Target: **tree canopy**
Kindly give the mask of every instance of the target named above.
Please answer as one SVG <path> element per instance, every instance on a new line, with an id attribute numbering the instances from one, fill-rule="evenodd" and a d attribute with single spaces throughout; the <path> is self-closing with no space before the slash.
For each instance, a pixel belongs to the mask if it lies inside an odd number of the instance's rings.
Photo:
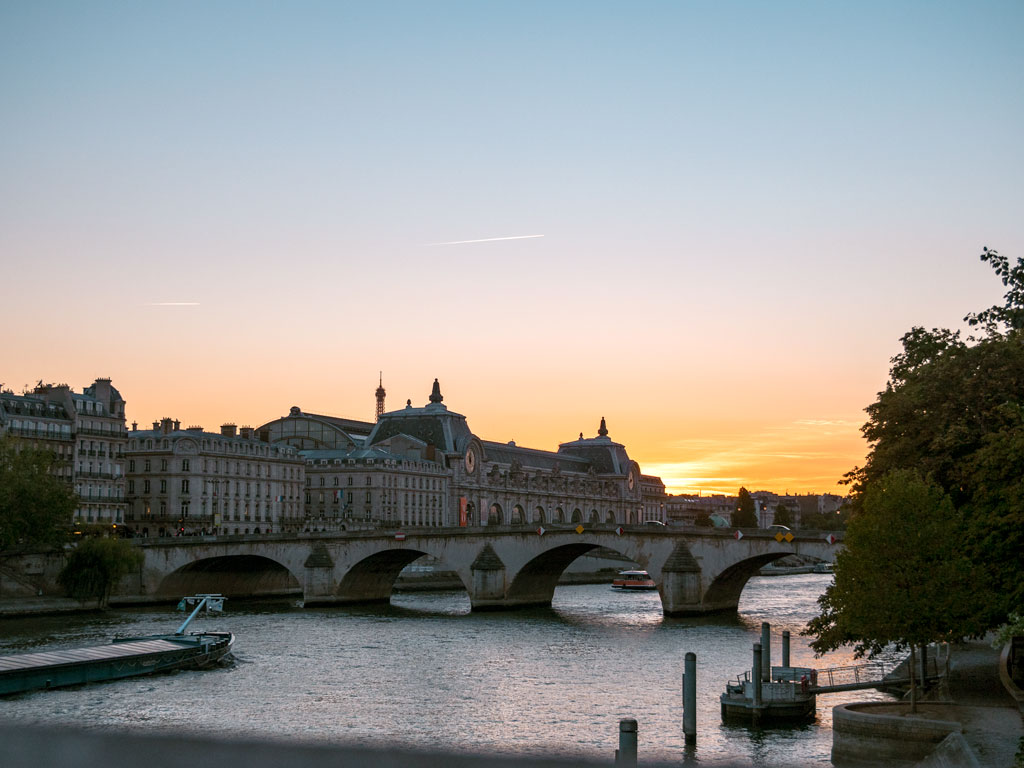
<path id="1" fill-rule="evenodd" d="M 788 507 L 780 504 L 776 510 L 774 518 L 774 523 L 780 525 L 789 526 L 793 525 L 793 516 Z"/>
<path id="2" fill-rule="evenodd" d="M 57 546 L 67 540 L 77 500 L 74 490 L 64 481 L 53 474 L 54 457 L 52 452 L 34 448 L 9 436 L 2 436 L 0 440 L 0 551 L 16 547 L 32 548 Z"/>
<path id="3" fill-rule="evenodd" d="M 980 258 L 991 265 L 1007 289 L 1003 305 L 965 316 L 965 322 L 983 333 L 963 340 L 959 331 L 914 327 L 901 338 L 903 350 L 893 358 L 887 386 L 867 408 L 868 420 L 861 430 L 871 445 L 864 465 L 848 473 L 853 511 L 843 552 L 837 560 L 835 582 L 821 598 L 822 614 L 808 625 L 816 651 L 853 641 L 861 652 L 870 652 L 889 642 L 914 643 L 979 633 L 999 624 L 1024 602 L 1024 579 L 1020 578 L 1021 554 L 1024 550 L 1024 259 L 1014 265 L 994 251 L 984 250 Z M 904 619 L 880 606 L 894 581 L 878 580 L 873 573 L 888 573 L 894 580 L 905 576 L 892 573 L 878 555 L 881 547 L 900 567 L 912 563 L 928 578 L 891 605 L 907 615 Z M 933 579 L 970 610 L 960 611 L 932 587 Z M 915 493 L 929 500 L 931 512 L 915 501 Z M 956 543 L 952 550 L 936 549 L 936 541 Z M 879 615 L 873 624 L 867 624 L 870 612 Z M 951 577 L 952 562 L 961 581 Z M 932 560 L 921 559 L 920 553 L 931 553 Z M 930 531 L 928 541 L 922 541 L 922 531 Z"/>
<path id="4" fill-rule="evenodd" d="M 892 470 L 865 489 L 861 511 L 849 522 L 845 538 L 845 548 L 836 555 L 835 581 L 820 599 L 821 614 L 809 623 L 807 633 L 816 635 L 810 646 L 819 654 L 846 644 L 854 644 L 857 655 L 873 654 L 890 644 L 901 647 L 951 640 L 978 632 L 982 626 L 976 605 L 969 598 L 970 586 L 975 583 L 977 568 L 960 543 L 961 515 L 945 491 L 913 470 Z"/>
<path id="5" fill-rule="evenodd" d="M 98 599 L 101 605 L 105 605 L 113 588 L 122 577 L 141 566 L 143 559 L 142 553 L 125 540 L 113 538 L 89 538 L 80 542 L 71 553 L 66 564 L 58 575 L 58 582 L 70 596 L 80 600 Z"/>
<path id="6" fill-rule="evenodd" d="M 737 509 L 733 516 L 732 522 L 735 527 L 758 527 L 758 521 L 756 513 L 754 500 L 749 492 L 744 486 L 739 489 Z"/>

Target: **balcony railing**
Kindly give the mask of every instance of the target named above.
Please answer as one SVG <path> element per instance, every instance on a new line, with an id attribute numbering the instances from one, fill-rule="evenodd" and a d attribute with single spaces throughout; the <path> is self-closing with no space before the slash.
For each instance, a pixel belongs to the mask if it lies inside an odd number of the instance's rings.
<path id="1" fill-rule="evenodd" d="M 69 442 L 73 440 L 73 435 L 32 428 L 18 427 L 10 427 L 8 431 L 9 434 L 20 437 L 26 437 Z"/>

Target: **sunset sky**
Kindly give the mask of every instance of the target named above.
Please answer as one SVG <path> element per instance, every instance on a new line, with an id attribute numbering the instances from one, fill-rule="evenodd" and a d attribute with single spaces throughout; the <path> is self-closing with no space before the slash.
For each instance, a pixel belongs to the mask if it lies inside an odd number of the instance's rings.
<path id="1" fill-rule="evenodd" d="M 436 376 L 448 404 L 483 438 L 550 450 L 607 420 L 611 437 L 674 492 L 837 491 L 837 482 L 867 451 L 858 429 L 911 325 L 959 327 L 965 314 L 1000 301 L 1003 287 L 977 256 L 985 245 L 1016 259 L 1024 249 L 1024 2 L 340 2 L 65 2 L 0 0 L 0 278 L 3 284 L 0 383 L 17 391 L 40 380 L 81 387 L 108 375 L 142 426 L 165 415 L 215 430 L 223 421 L 258 426 L 297 405 L 308 411 L 372 420 L 379 370 L 392 408 L 425 404 Z"/>

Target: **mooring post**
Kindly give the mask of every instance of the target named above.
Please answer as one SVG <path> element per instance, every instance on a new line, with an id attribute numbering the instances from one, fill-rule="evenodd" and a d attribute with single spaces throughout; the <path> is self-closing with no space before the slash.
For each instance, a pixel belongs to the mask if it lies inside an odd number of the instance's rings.
<path id="1" fill-rule="evenodd" d="M 790 667 L 790 630 L 784 630 L 782 634 L 782 666 L 787 668 Z"/>
<path id="2" fill-rule="evenodd" d="M 761 675 L 761 681 L 766 682 L 771 682 L 771 663 L 770 640 L 770 622 L 763 622 L 761 626 L 761 652 L 762 656 Z"/>
<path id="3" fill-rule="evenodd" d="M 619 720 L 619 747 L 616 753 L 616 765 L 622 768 L 635 768 L 637 764 L 637 744 L 638 740 L 637 721 L 631 718 Z"/>
<path id="4" fill-rule="evenodd" d="M 754 707 L 760 707 L 762 698 L 762 681 L 761 677 L 762 667 L 762 647 L 760 643 L 753 643 L 753 664 L 752 673 L 753 701 Z"/>
<path id="5" fill-rule="evenodd" d="M 696 689 L 697 685 L 696 672 L 696 653 L 688 652 L 685 656 L 685 669 L 683 685 L 683 722 L 684 740 L 688 744 L 696 742 Z"/>

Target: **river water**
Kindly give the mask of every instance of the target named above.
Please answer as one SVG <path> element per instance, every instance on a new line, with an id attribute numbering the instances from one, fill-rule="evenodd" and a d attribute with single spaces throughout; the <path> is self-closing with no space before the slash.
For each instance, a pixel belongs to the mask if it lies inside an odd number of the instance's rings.
<path id="1" fill-rule="evenodd" d="M 292 603 L 227 603 L 223 614 L 197 618 L 191 629 L 229 630 L 236 634 L 235 664 L 221 670 L 182 672 L 0 699 L 0 717 L 26 722 L 67 723 L 86 728 L 155 729 L 194 734 L 209 733 L 474 752 L 611 758 L 617 745 L 619 719 L 632 716 L 638 720 L 640 761 L 683 761 L 681 687 L 684 653 L 694 651 L 698 661 L 698 740 L 688 760 L 703 765 L 830 766 L 831 706 L 844 701 L 888 699 L 873 691 L 818 696 L 818 722 L 803 727 L 758 729 L 721 724 L 718 699 L 727 679 L 750 667 L 752 643 L 759 641 L 761 621 L 772 621 L 773 663 L 780 664 L 782 630 L 792 631 L 792 665 L 839 666 L 852 663 L 852 652 L 840 651 L 817 661 L 800 635 L 831 575 L 809 574 L 752 579 L 744 590 L 737 615 L 679 619 L 664 619 L 657 593 L 619 593 L 602 584 L 558 587 L 551 608 L 505 613 L 472 613 L 465 592 L 394 594 L 390 606 L 303 609 Z M 0 653 L 103 642 L 115 636 L 174 632 L 182 616 L 165 607 L 73 616 L 7 619 L 0 623 Z"/>

